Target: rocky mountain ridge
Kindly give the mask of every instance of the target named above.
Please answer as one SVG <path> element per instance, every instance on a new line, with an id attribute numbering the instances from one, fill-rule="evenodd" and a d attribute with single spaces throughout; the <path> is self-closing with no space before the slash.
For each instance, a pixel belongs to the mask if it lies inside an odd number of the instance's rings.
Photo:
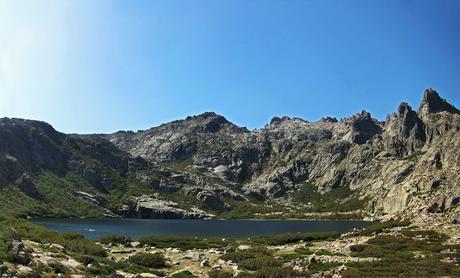
<path id="1" fill-rule="evenodd" d="M 34 121 L 4 118 L 0 120 L 0 186 L 15 184 L 30 198 L 40 200 L 40 190 L 34 187 L 38 173 L 45 170 L 62 177 L 72 172 L 95 190 L 86 193 L 104 200 L 98 204 L 115 215 L 135 217 L 172 217 L 163 211 L 167 206 L 179 213 L 174 218 L 224 217 L 232 211 L 232 217 L 238 217 L 238 213 L 264 208 L 260 213 L 268 215 L 277 212 L 287 215 L 294 212 L 296 216 L 318 211 L 318 203 L 323 203 L 322 211 L 343 212 L 355 210 L 366 216 L 381 218 L 390 215 L 417 213 L 440 213 L 451 215 L 458 214 L 460 198 L 460 111 L 443 99 L 433 89 L 427 89 L 417 112 L 406 103 L 401 103 L 396 112 L 388 116 L 384 123 L 374 119 L 365 111 L 341 120 L 328 117 L 316 122 L 308 122 L 297 118 L 275 117 L 265 127 L 251 131 L 237 126 L 215 113 L 206 113 L 137 132 L 117 132 L 112 134 L 68 135 L 57 132 L 48 124 Z"/>

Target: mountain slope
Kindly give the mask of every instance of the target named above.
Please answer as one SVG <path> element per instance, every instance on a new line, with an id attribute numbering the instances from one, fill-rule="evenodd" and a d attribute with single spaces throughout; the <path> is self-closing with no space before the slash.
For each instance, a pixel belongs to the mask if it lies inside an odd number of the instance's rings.
<path id="1" fill-rule="evenodd" d="M 35 214 L 49 214 L 52 208 L 40 206 L 46 201 L 60 207 L 64 203 L 50 197 L 52 190 L 45 191 L 43 179 L 61 179 L 69 188 L 69 198 L 90 204 L 103 214 L 136 217 L 192 218 L 223 217 L 324 217 L 325 213 L 355 217 L 371 216 L 380 218 L 399 214 L 440 213 L 450 217 L 458 212 L 460 199 L 460 112 L 431 89 L 427 89 L 417 112 L 406 103 L 401 103 L 396 112 L 388 116 L 385 122 L 375 120 L 365 111 L 345 119 L 324 118 L 317 122 L 308 122 L 298 118 L 276 117 L 263 128 L 251 131 L 237 126 L 216 113 L 206 113 L 138 132 L 119 132 L 112 134 L 68 135 L 57 132 L 46 123 L 16 119 L 0 119 L 0 185 L 12 192 L 11 186 L 33 200 L 41 208 Z M 31 214 L 31 210 L 25 209 L 24 214 Z M 68 208 L 62 214 L 69 214 Z"/>

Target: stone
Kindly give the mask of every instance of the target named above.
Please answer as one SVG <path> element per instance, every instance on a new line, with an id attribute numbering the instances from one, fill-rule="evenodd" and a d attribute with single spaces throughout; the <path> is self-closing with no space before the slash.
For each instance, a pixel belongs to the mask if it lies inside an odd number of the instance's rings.
<path id="1" fill-rule="evenodd" d="M 24 244 L 19 236 L 13 228 L 11 231 L 12 235 L 12 239 L 9 248 L 8 252 L 13 261 L 20 264 L 26 265 L 30 262 L 31 258 L 30 252 L 26 248 Z"/>
<path id="2" fill-rule="evenodd" d="M 210 265 L 209 264 L 209 260 L 207 259 L 205 259 L 201 261 L 200 264 L 201 267 L 209 267 Z"/>
<path id="3" fill-rule="evenodd" d="M 38 274 L 33 271 L 33 269 L 27 266 L 22 265 L 18 265 L 16 270 L 19 277 L 25 277 L 32 278 L 39 277 Z"/>
<path id="4" fill-rule="evenodd" d="M 132 241 L 134 242 L 130 242 L 130 245 L 134 248 L 140 247 L 141 243 L 137 241 Z"/>
<path id="5" fill-rule="evenodd" d="M 66 248 L 61 245 L 54 243 L 50 245 L 49 248 L 59 250 L 57 251 L 65 253 L 63 252 L 67 251 L 64 249 Z"/>
<path id="6" fill-rule="evenodd" d="M 240 245 L 236 248 L 239 250 L 246 250 L 251 248 L 251 246 L 249 245 Z"/>

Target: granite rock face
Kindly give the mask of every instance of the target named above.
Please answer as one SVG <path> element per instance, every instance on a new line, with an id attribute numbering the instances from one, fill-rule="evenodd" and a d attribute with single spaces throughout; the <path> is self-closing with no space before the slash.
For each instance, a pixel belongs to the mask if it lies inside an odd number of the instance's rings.
<path id="1" fill-rule="evenodd" d="M 363 111 L 351 117 L 338 120 L 328 116 L 316 122 L 309 122 L 298 118 L 274 117 L 265 127 L 249 131 L 230 122 L 222 116 L 209 112 L 137 132 L 122 131 L 111 134 L 69 135 L 59 133 L 46 123 L 17 119 L 0 119 L 0 187 L 13 183 L 18 185 L 26 194 L 38 199 L 39 192 L 34 191 L 33 180 L 26 178 L 44 170 L 61 175 L 71 172 L 82 178 L 98 191 L 107 194 L 121 191 L 114 175 L 127 180 L 125 186 L 134 186 L 156 192 L 161 195 L 137 193 L 111 209 L 119 215 L 134 217 L 205 218 L 214 212 L 222 212 L 233 209 L 229 203 L 257 200 L 266 201 L 275 200 L 289 204 L 293 196 L 305 182 L 312 183 L 320 193 L 330 192 L 345 187 L 350 189 L 350 198 L 367 200 L 366 212 L 376 217 L 412 212 L 439 213 L 457 211 L 460 194 L 460 112 L 431 89 L 427 89 L 417 112 L 406 103 L 401 103 L 395 113 L 389 115 L 385 122 L 374 119 L 369 112 Z M 186 200 L 183 204 L 168 200 L 172 196 Z"/>
<path id="2" fill-rule="evenodd" d="M 319 190 L 326 191 L 348 186 L 360 196 L 365 196 L 370 199 L 367 210 L 375 215 L 400 212 L 411 207 L 426 208 L 425 200 L 433 198 L 445 190 L 454 196 L 458 196 L 458 174 L 453 170 L 460 166 L 455 155 L 458 151 L 459 129 L 459 111 L 439 96 L 435 90 L 427 89 L 417 113 L 406 103 L 401 103 L 396 113 L 389 115 L 384 123 L 376 120 L 365 111 L 339 121 L 329 117 L 323 118 L 318 122 L 308 122 L 297 118 L 274 117 L 266 127 L 249 132 L 235 126 L 216 114 L 208 113 L 136 133 L 116 133 L 105 137 L 126 152 L 160 162 L 165 162 L 176 159 L 186 159 L 192 169 L 198 169 L 206 175 L 213 175 L 225 181 L 239 185 L 246 195 L 260 199 L 280 198 L 294 192 L 300 183 L 314 180 Z M 429 183 L 433 178 L 443 185 L 434 189 Z M 218 122 L 212 132 L 206 129 L 208 122 Z"/>

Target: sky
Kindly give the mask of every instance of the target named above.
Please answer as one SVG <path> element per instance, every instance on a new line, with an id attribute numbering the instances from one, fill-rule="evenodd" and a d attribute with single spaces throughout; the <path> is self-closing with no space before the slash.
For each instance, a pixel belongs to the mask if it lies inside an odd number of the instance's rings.
<path id="1" fill-rule="evenodd" d="M 416 109 L 426 88 L 433 87 L 451 103 L 460 107 L 460 0 L 391 0 L 379 1 L 357 0 L 154 0 L 148 1 L 68 0 L 0 0 L 0 117 L 17 117 L 47 121 L 60 131 L 70 133 L 106 133 L 121 130 L 137 130 L 208 111 L 217 112 L 236 124 L 252 129 L 263 127 L 274 116 L 290 116 L 315 121 L 324 116 L 347 117 L 364 109 L 383 121 L 387 114 L 396 111 L 399 102 L 406 101 Z"/>

